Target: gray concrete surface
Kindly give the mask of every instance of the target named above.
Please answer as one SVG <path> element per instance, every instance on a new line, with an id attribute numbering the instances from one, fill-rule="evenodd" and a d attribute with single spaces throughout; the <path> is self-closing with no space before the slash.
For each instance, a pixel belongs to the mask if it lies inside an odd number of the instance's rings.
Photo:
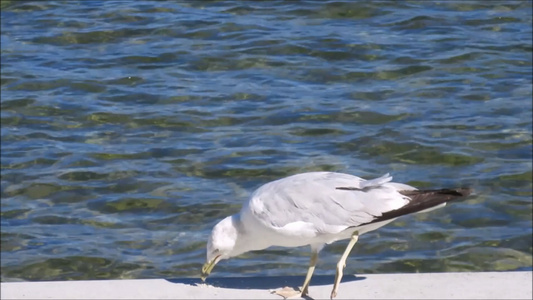
<path id="1" fill-rule="evenodd" d="M 287 277 L 266 277 L 208 278 L 208 285 L 202 284 L 199 279 L 181 279 L 169 280 L 163 279 L 115 280 L 37 282 L 13 282 L 1 283 L 1 299 L 279 299 L 283 299 L 276 295 L 270 294 L 269 290 L 287 286 L 297 286 L 302 284 L 303 276 L 289 276 Z M 532 272 L 528 271 L 515 272 L 444 273 L 390 274 L 359 274 L 355 276 L 345 275 L 339 289 L 337 299 L 533 299 Z M 332 288 L 333 276 L 317 276 L 312 279 L 309 299 L 328 299 Z"/>

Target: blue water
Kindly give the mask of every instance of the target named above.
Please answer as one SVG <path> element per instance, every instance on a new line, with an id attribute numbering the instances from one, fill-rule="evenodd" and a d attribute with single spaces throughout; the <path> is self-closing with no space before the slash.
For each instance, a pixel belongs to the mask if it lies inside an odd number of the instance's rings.
<path id="1" fill-rule="evenodd" d="M 205 259 L 205 242 L 214 223 L 236 212 L 254 189 L 269 181 L 300 172 L 321 170 L 345 172 L 368 178 L 390 172 L 395 180 L 423 188 L 472 186 L 477 195 L 430 213 L 404 217 L 361 238 L 349 258 L 345 273 L 374 273 L 516 270 L 532 270 L 532 3 L 528 1 L 429 1 L 372 2 L 306 1 L 245 2 L 235 1 L 1 1 L 1 281 L 196 277 Z M 212 276 L 304 275 L 309 257 L 308 248 L 271 248 L 219 263 Z M 337 242 L 322 250 L 316 274 L 334 274 L 334 267 L 347 242 Z"/>

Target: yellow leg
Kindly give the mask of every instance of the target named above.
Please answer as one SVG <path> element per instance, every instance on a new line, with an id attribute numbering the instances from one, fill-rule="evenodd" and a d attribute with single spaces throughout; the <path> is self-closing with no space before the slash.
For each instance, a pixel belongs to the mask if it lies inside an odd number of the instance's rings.
<path id="1" fill-rule="evenodd" d="M 290 287 L 286 287 L 271 292 L 272 294 L 276 294 L 286 299 L 298 297 L 298 298 L 306 296 L 308 294 L 308 290 L 309 284 L 315 268 L 318 258 L 318 251 L 313 250 L 311 258 L 309 267 L 301 291 L 297 291 Z"/>
<path id="2" fill-rule="evenodd" d="M 308 289 L 310 282 L 312 276 L 318 259 L 318 252 L 313 250 L 310 262 L 310 266 L 309 266 L 303 286 L 301 290 L 301 295 L 302 297 L 307 295 L 308 293 Z"/>
<path id="3" fill-rule="evenodd" d="M 336 274 L 333 289 L 330 298 L 333 299 L 337 294 L 338 287 L 343 275 L 343 269 L 346 265 L 346 260 L 348 256 L 358 239 L 358 232 L 354 232 L 352 235 L 351 239 L 346 248 L 337 265 Z"/>

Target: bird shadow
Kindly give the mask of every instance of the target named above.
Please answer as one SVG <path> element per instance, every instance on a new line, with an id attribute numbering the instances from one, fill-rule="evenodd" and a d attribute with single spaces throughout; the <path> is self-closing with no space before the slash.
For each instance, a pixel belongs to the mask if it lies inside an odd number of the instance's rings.
<path id="1" fill-rule="evenodd" d="M 208 278 L 205 283 L 209 285 L 222 288 L 241 289 L 274 289 L 287 286 L 297 289 L 303 284 L 305 277 L 301 276 L 269 276 L 267 277 L 232 277 Z M 329 285 L 333 284 L 335 277 L 330 275 L 317 275 L 312 277 L 310 285 L 313 286 Z M 204 283 L 200 278 L 181 278 L 177 279 L 165 279 L 172 283 L 178 283 L 196 286 Z M 340 282 L 346 282 L 357 281 L 367 279 L 363 276 L 345 275 Z"/>

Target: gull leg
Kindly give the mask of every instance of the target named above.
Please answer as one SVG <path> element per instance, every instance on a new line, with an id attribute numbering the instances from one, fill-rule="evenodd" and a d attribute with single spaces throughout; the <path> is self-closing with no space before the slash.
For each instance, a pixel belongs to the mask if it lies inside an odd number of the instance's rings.
<path id="1" fill-rule="evenodd" d="M 318 251 L 312 251 L 312 254 L 309 267 L 301 291 L 297 291 L 289 287 L 285 287 L 272 292 L 284 298 L 284 299 L 298 297 L 303 297 L 308 294 L 308 290 L 309 284 L 315 268 L 318 258 Z"/>
<path id="2" fill-rule="evenodd" d="M 301 292 L 302 297 L 307 295 L 308 293 L 308 289 L 310 282 L 312 276 L 318 259 L 318 251 L 313 251 L 310 262 L 310 265 L 307 272 Z"/>
<path id="3" fill-rule="evenodd" d="M 358 239 L 358 232 L 354 232 L 352 235 L 351 239 L 346 248 L 337 265 L 336 274 L 333 289 L 330 298 L 332 299 L 336 297 L 338 288 L 339 285 L 343 275 L 343 269 L 346 265 L 346 260 L 348 256 Z"/>

